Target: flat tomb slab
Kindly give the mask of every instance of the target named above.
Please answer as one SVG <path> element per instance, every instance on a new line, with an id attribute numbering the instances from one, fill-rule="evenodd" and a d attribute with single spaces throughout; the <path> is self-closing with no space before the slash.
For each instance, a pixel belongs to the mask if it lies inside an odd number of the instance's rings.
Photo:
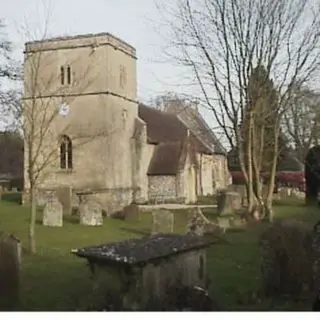
<path id="1" fill-rule="evenodd" d="M 72 253 L 80 257 L 86 258 L 90 261 L 97 263 L 102 262 L 115 262 L 130 265 L 147 263 L 153 260 L 157 260 L 163 258 L 185 252 L 203 248 L 213 244 L 216 240 L 203 237 L 192 233 L 189 233 L 184 235 L 172 234 L 159 234 L 139 239 L 131 239 L 121 242 L 105 244 L 72 250 Z"/>

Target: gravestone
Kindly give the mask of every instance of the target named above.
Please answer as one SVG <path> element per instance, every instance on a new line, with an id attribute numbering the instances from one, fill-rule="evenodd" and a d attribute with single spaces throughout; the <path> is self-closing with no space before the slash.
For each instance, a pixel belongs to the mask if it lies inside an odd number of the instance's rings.
<path id="1" fill-rule="evenodd" d="M 231 185 L 228 187 L 228 191 L 235 192 L 239 193 L 241 196 L 242 205 L 245 205 L 247 202 L 247 190 L 245 185 L 240 184 L 238 185 Z"/>
<path id="2" fill-rule="evenodd" d="M 136 204 L 131 204 L 127 206 L 126 206 L 121 210 L 115 212 L 110 215 L 111 218 L 121 220 L 138 220 L 139 218 L 139 206 Z"/>
<path id="3" fill-rule="evenodd" d="M 219 192 L 217 199 L 218 214 L 222 216 L 223 215 L 231 215 L 235 213 L 235 211 L 241 209 L 242 205 L 242 199 L 240 194 L 236 192 L 232 192 L 225 190 L 223 190 Z"/>
<path id="4" fill-rule="evenodd" d="M 80 223 L 80 224 L 84 225 L 93 226 L 101 226 L 103 223 L 102 208 L 100 204 L 94 201 L 90 200 L 87 201 L 82 203 L 81 203 L 79 207 Z"/>
<path id="5" fill-rule="evenodd" d="M 198 209 L 194 211 L 189 214 L 188 219 L 186 231 L 187 233 L 190 232 L 194 233 L 201 236 L 204 235 L 204 228 L 207 221 L 206 217 L 204 217 L 200 209 L 200 207 L 198 211 Z"/>
<path id="6" fill-rule="evenodd" d="M 123 210 L 125 214 L 125 219 L 128 220 L 138 220 L 139 218 L 139 206 L 136 204 L 131 204 L 127 206 L 123 209 Z"/>
<path id="7" fill-rule="evenodd" d="M 43 225 L 45 226 L 58 227 L 62 227 L 63 223 L 63 207 L 59 200 L 57 198 L 53 197 L 47 201 L 44 207 L 43 214 Z"/>
<path id="8" fill-rule="evenodd" d="M 66 215 L 71 215 L 72 213 L 72 188 L 69 186 L 65 186 L 67 187 L 60 187 L 56 189 L 56 192 L 58 200 L 60 201 L 63 207 L 63 214 Z"/>
<path id="9" fill-rule="evenodd" d="M 21 253 L 21 244 L 19 240 L 13 236 L 0 232 L 0 311 L 11 311 L 15 309 L 19 301 L 20 281 Z"/>
<path id="10" fill-rule="evenodd" d="M 152 212 L 153 222 L 152 230 L 152 234 L 165 233 L 172 233 L 174 230 L 174 214 L 167 210 L 159 209 L 161 210 L 154 211 Z"/>
<path id="11" fill-rule="evenodd" d="M 194 233 L 201 236 L 207 234 L 211 234 L 220 232 L 220 226 L 206 218 L 199 207 L 197 207 L 197 208 L 189 217 L 187 225 L 187 233 L 190 232 Z"/>

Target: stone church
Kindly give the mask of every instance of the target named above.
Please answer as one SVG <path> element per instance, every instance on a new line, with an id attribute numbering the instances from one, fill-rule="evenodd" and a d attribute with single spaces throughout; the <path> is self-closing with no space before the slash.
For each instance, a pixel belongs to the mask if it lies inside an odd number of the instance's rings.
<path id="1" fill-rule="evenodd" d="M 84 194 L 94 197 L 102 206 L 107 213 L 111 213 L 130 203 L 145 203 L 158 201 L 192 203 L 197 200 L 197 196 L 214 194 L 217 189 L 225 187 L 229 181 L 226 153 L 199 113 L 190 107 L 181 109 L 178 103 L 172 102 L 165 112 L 151 108 L 137 101 L 136 49 L 123 41 L 107 33 L 92 35 L 84 35 L 56 38 L 26 43 L 25 48 L 24 81 L 24 114 L 28 120 L 26 124 L 36 132 L 32 148 L 38 152 L 34 158 L 39 174 L 37 198 L 39 205 L 43 203 L 52 190 L 63 188 L 72 195 L 73 205 L 77 206 L 79 199 Z M 32 144 L 25 143 L 25 162 L 24 177 L 26 194 L 30 186 L 28 178 L 28 149 Z"/>

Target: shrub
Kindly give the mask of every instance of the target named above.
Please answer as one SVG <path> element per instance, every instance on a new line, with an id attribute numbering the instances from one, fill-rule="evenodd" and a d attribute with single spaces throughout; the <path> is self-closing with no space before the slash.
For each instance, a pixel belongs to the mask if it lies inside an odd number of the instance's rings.
<path id="1" fill-rule="evenodd" d="M 274 296 L 284 294 L 295 297 L 299 297 L 303 293 L 310 293 L 313 285 L 312 266 L 313 260 L 312 256 L 311 237 L 311 231 L 307 226 L 300 222 L 296 221 L 287 221 L 289 222 L 276 223 L 272 225 L 260 235 L 260 248 L 263 278 L 264 294 Z"/>

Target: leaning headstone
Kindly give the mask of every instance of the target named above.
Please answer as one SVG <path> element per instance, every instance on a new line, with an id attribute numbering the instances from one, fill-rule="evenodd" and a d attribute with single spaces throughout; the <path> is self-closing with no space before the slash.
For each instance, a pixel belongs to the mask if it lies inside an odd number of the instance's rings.
<path id="1" fill-rule="evenodd" d="M 80 224 L 84 225 L 93 226 L 101 226 L 103 223 L 102 208 L 100 204 L 94 201 L 90 200 L 80 204 L 79 209 L 80 220 Z"/>
<path id="2" fill-rule="evenodd" d="M 235 211 L 241 209 L 242 205 L 242 199 L 240 194 L 236 192 L 232 192 L 225 190 L 223 190 L 219 192 L 217 199 L 218 214 L 221 215 L 230 215 L 235 213 Z"/>
<path id="3" fill-rule="evenodd" d="M 187 233 L 190 232 L 194 233 L 201 236 L 207 234 L 212 234 L 219 233 L 220 229 L 219 225 L 211 221 L 204 216 L 200 208 L 198 206 L 196 209 L 191 215 L 188 220 L 187 229 Z"/>
<path id="4" fill-rule="evenodd" d="M 156 211 L 152 212 L 153 222 L 152 230 L 152 234 L 165 233 L 172 233 L 174 230 L 174 215 L 170 211 L 161 209 Z"/>
<path id="5" fill-rule="evenodd" d="M 20 280 L 21 252 L 21 244 L 19 240 L 13 236 L 4 233 L 0 233 L 0 311 L 10 311 L 14 310 L 17 306 L 19 302 Z"/>
<path id="6" fill-rule="evenodd" d="M 201 236 L 204 234 L 204 227 L 206 223 L 205 219 L 206 219 L 201 212 L 200 207 L 199 210 L 195 210 L 195 211 L 190 213 L 188 219 L 186 231 L 187 233 L 190 232 L 194 233 Z"/>
<path id="7" fill-rule="evenodd" d="M 121 210 L 115 212 L 110 215 L 111 218 L 121 220 L 135 220 L 139 219 L 139 206 L 136 204 L 131 204 L 125 207 Z"/>
<path id="8" fill-rule="evenodd" d="M 59 200 L 54 197 L 47 201 L 44 207 L 43 214 L 43 225 L 45 226 L 58 227 L 62 227 L 63 223 L 63 207 Z"/>
<path id="9" fill-rule="evenodd" d="M 72 213 L 72 188 L 68 186 L 66 187 L 60 187 L 56 189 L 56 192 L 57 196 L 63 207 L 63 214 L 66 215 L 71 215 Z"/>

